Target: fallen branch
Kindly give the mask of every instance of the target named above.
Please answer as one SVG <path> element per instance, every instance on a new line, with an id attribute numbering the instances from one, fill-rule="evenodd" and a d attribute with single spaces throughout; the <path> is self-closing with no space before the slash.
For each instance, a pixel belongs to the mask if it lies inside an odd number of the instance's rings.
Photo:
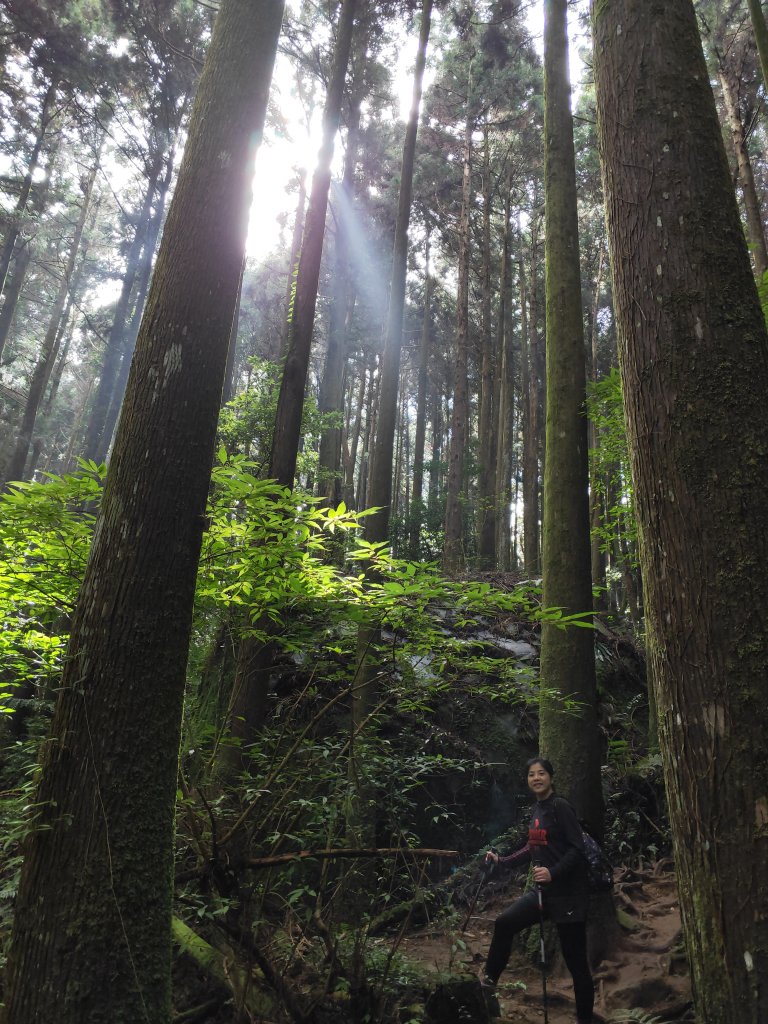
<path id="1" fill-rule="evenodd" d="M 417 858 L 430 858 L 434 857 L 455 858 L 459 856 L 459 851 L 435 849 L 415 849 L 405 847 L 389 848 L 329 849 L 303 851 L 241 860 L 236 863 L 238 867 L 256 869 L 286 864 L 307 859 L 366 858 L 383 858 L 400 856 Z"/>

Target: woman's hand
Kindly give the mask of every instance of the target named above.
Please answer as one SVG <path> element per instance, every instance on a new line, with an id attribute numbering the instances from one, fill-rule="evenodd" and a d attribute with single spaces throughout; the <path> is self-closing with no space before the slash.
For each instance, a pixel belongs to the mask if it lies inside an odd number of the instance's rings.
<path id="1" fill-rule="evenodd" d="M 535 866 L 533 870 L 533 876 L 536 884 L 547 884 L 551 882 L 552 878 L 548 868 L 541 866 Z"/>
<path id="2" fill-rule="evenodd" d="M 499 862 L 499 857 L 498 853 L 494 850 L 488 850 L 485 855 L 485 865 L 495 865 Z"/>

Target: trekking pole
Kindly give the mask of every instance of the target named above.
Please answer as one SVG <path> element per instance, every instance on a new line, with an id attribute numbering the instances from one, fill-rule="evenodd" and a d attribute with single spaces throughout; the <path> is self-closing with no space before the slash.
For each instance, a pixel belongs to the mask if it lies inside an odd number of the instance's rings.
<path id="1" fill-rule="evenodd" d="M 544 1024 L 548 1024 L 548 1007 L 546 973 L 546 961 L 544 931 L 544 917 L 543 894 L 542 885 L 537 882 L 536 887 L 538 901 L 540 938 L 540 954 L 542 978 L 543 1000 L 544 1020 Z"/>
<path id="2" fill-rule="evenodd" d="M 473 898 L 466 918 L 461 928 L 461 933 L 465 932 L 473 913 L 480 893 L 486 881 L 489 870 L 493 866 L 483 863 L 481 867 L 481 879 Z"/>

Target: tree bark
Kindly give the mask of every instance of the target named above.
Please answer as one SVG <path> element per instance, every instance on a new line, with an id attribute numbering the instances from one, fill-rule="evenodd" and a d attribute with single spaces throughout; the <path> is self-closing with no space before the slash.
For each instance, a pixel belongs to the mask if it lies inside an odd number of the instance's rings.
<path id="1" fill-rule="evenodd" d="M 649 659 L 655 690 L 682 914 L 690 961 L 697 1019 L 725 1024 L 758 1024 L 768 1019 L 768 769 L 764 755 L 768 716 L 764 682 L 768 675 L 768 425 L 764 405 L 768 386 L 768 340 L 737 208 L 692 1 L 604 0 L 593 5 L 597 99 L 621 366 L 639 527 Z"/>
<path id="2" fill-rule="evenodd" d="M 537 348 L 536 271 L 536 222 L 531 224 L 531 280 L 529 289 L 526 282 L 524 255 L 521 247 L 519 262 L 519 271 L 523 312 L 522 392 L 523 412 L 523 558 L 525 573 L 532 578 L 538 576 L 541 570 L 539 532 L 539 395 Z M 526 319 L 525 310 L 526 298 L 530 311 L 530 317 Z"/>
<path id="3" fill-rule="evenodd" d="M 191 120 L 187 146 L 158 257 L 87 569 L 72 626 L 70 645 L 35 804 L 39 815 L 26 843 L 7 974 L 5 1020 L 17 1024 L 56 1020 L 60 1024 L 169 1024 L 171 1007 L 170 960 L 174 852 L 173 829 L 181 716 L 195 583 L 230 331 L 245 242 L 242 211 L 253 178 L 253 155 L 262 131 L 283 6 L 282 0 L 223 0 L 215 25 Z"/>
<path id="4" fill-rule="evenodd" d="M 547 399 L 543 534 L 543 607 L 560 609 L 567 615 L 591 612 L 592 602 L 589 522 L 585 352 L 582 317 L 576 183 L 568 63 L 567 0 L 545 0 L 544 55 L 545 89 L 545 164 Z M 566 777 L 566 791 L 577 811 L 598 833 L 602 830 L 603 808 L 596 709 L 596 687 L 593 632 L 589 629 L 543 622 L 539 671 L 544 692 L 540 712 L 540 747 Z M 579 708 L 565 713 L 561 702 L 568 697 L 579 702 Z"/>
<path id="5" fill-rule="evenodd" d="M 498 351 L 498 338 L 493 334 L 491 310 L 491 204 L 492 200 L 489 131 L 487 123 L 484 127 L 483 152 L 483 176 L 482 195 L 483 199 L 482 232 L 483 243 L 482 262 L 482 339 L 480 392 L 478 426 L 478 567 L 482 570 L 494 569 L 496 564 L 496 527 L 497 515 L 496 492 L 496 451 L 498 435 L 495 422 L 498 416 L 498 392 L 494 393 L 501 362 Z"/>
<path id="6" fill-rule="evenodd" d="M 759 56 L 764 87 L 768 92 L 768 28 L 762 7 L 761 0 L 747 0 L 747 5 L 749 9 Z"/>
<path id="7" fill-rule="evenodd" d="M 414 444 L 413 476 L 409 528 L 409 556 L 414 559 L 419 558 L 420 530 L 424 511 L 423 496 L 424 458 L 426 435 L 426 423 L 428 364 L 431 335 L 431 310 L 432 280 L 430 274 L 430 237 L 428 224 L 425 245 L 424 303 L 419 361 L 416 420 Z"/>

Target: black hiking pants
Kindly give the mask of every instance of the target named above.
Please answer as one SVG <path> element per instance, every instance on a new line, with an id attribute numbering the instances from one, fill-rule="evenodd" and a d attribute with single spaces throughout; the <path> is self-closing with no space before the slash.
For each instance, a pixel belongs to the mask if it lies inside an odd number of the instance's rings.
<path id="1" fill-rule="evenodd" d="M 594 1001 L 594 985 L 587 957 L 586 926 L 585 921 L 555 922 L 564 959 L 573 980 L 577 1016 L 580 1021 L 589 1021 L 592 1016 Z M 496 919 L 493 936 L 486 963 L 485 972 L 489 979 L 496 982 L 507 964 L 510 956 L 513 938 L 517 933 L 539 923 L 538 894 L 533 890 L 519 899 Z M 545 899 L 544 906 L 544 918 L 549 918 Z"/>

